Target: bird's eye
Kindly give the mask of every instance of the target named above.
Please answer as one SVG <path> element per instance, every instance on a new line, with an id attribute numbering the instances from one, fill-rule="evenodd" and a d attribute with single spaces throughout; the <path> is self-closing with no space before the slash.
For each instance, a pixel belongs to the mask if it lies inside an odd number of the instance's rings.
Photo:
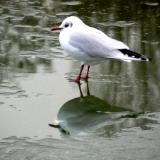
<path id="1" fill-rule="evenodd" d="M 72 27 L 72 23 L 71 22 L 69 23 L 65 23 L 64 27 L 66 28 L 70 26 L 71 27 Z"/>
<path id="2" fill-rule="evenodd" d="M 66 29 L 69 25 L 69 23 L 66 23 L 64 26 Z"/>

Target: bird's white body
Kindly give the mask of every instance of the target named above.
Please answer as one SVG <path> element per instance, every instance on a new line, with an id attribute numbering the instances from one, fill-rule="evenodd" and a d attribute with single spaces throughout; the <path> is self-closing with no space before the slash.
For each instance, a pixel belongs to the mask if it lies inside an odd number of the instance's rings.
<path id="1" fill-rule="evenodd" d="M 124 43 L 117 40 L 111 38 L 98 29 L 91 27 L 83 23 L 79 18 L 74 16 L 70 16 L 63 21 L 59 27 L 55 27 L 51 30 L 54 31 L 60 31 L 59 37 L 59 41 L 61 45 L 62 48 L 72 57 L 82 62 L 82 64 L 80 72 L 76 80 L 78 83 L 81 78 L 81 74 L 83 70 L 84 64 L 88 65 L 88 69 L 87 74 L 85 78 L 86 80 L 88 77 L 89 69 L 89 65 L 93 64 L 98 63 L 107 59 L 117 59 L 125 61 L 129 61 L 129 62 L 133 60 L 140 61 L 148 61 L 150 60 L 146 57 L 138 53 L 131 51 L 128 46 L 124 44 Z"/>
<path id="2" fill-rule="evenodd" d="M 136 60 L 140 60 L 131 55 L 131 57 L 118 50 L 121 49 L 125 49 L 129 50 L 129 47 L 123 43 L 117 40 L 111 38 L 99 30 L 95 28 L 89 26 L 83 23 L 79 18 L 72 16 L 67 18 L 62 22 L 62 23 L 60 27 L 64 27 L 65 24 L 71 24 L 71 27 L 68 27 L 64 28 L 60 31 L 59 40 L 62 47 L 69 55 L 76 59 L 81 61 L 85 64 L 90 64 L 101 61 L 101 60 L 110 59 L 118 59 L 126 61 Z"/>
<path id="3" fill-rule="evenodd" d="M 96 62 L 103 60 L 106 58 L 110 58 L 112 57 L 107 57 L 107 53 L 115 52 L 116 51 L 111 48 L 108 48 L 110 47 L 112 42 L 110 37 L 103 35 L 103 33 L 97 30 L 97 32 L 96 33 L 95 29 L 90 27 L 86 25 L 85 26 L 83 25 L 80 29 L 76 29 L 72 28 L 72 30 L 67 30 L 67 29 L 61 32 L 60 31 L 59 40 L 61 45 L 64 50 L 72 57 L 85 63 L 89 63 Z M 99 56 L 95 55 L 91 56 L 91 55 L 86 53 L 83 49 L 73 44 L 75 42 L 72 42 L 72 36 L 76 38 L 77 35 L 77 41 L 78 40 L 79 40 L 78 38 L 82 38 L 82 42 L 83 40 L 84 42 L 84 44 L 82 43 L 82 48 L 83 46 L 85 50 L 85 44 L 86 45 L 88 46 L 86 47 L 90 47 L 91 53 L 93 48 L 93 44 L 90 44 L 93 42 L 90 42 L 84 39 L 80 36 L 83 35 L 89 35 L 89 33 L 91 37 L 93 37 L 97 36 L 97 40 L 101 40 L 101 43 L 104 44 L 108 44 L 110 45 L 107 49 L 106 47 L 105 53 L 106 53 L 105 55 L 101 55 L 101 54 L 101 52 L 100 52 L 96 54 L 100 54 Z M 111 39 L 114 41 L 116 41 L 119 47 L 122 47 L 123 44 L 118 43 L 120 41 L 118 41 Z M 123 48 L 127 48 L 128 47 L 124 45 Z M 90 48 L 86 48 L 88 51 L 89 49 Z M 96 44 L 97 46 L 97 42 L 94 46 L 94 48 Z M 79 43 L 81 40 L 77 42 Z M 104 47 L 103 45 L 101 46 Z M 80 37 L 78 37 L 79 35 Z"/>

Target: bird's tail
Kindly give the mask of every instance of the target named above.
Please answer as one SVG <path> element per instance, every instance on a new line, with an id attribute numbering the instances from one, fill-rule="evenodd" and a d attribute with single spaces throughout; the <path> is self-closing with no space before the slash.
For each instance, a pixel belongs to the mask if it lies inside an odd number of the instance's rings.
<path id="1" fill-rule="evenodd" d="M 149 61 L 152 59 L 138 53 L 132 51 L 128 49 L 119 49 L 119 51 L 126 57 L 126 61 L 128 57 L 128 60 L 136 60 L 145 61 Z"/>

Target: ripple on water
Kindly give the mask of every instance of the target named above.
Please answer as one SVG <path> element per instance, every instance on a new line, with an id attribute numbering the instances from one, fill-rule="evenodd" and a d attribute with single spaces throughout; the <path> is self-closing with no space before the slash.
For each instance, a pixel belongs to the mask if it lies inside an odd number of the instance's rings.
<path id="1" fill-rule="evenodd" d="M 148 6 L 155 7 L 159 5 L 159 3 L 157 2 L 145 2 L 147 3 L 143 3 Z"/>
<path id="2" fill-rule="evenodd" d="M 17 95 L 15 96 L 20 95 L 24 95 L 25 91 L 23 90 L 22 90 L 16 86 L 17 85 L 13 83 L 8 81 L 3 81 L 0 85 L 0 95 L 3 96 Z"/>
<path id="3" fill-rule="evenodd" d="M 103 22 L 97 23 L 100 25 L 106 27 L 114 27 L 112 26 L 119 27 L 124 27 L 133 26 L 137 24 L 133 21 L 117 21 L 115 22 Z"/>
<path id="4" fill-rule="evenodd" d="M 70 16 L 76 14 L 76 12 L 72 12 L 74 11 L 70 12 L 60 12 L 55 15 L 59 16 Z"/>
<path id="5" fill-rule="evenodd" d="M 19 33 L 28 32 L 33 32 L 33 27 L 28 25 L 23 25 L 17 24 L 19 25 L 14 25 L 14 27 Z"/>
<path id="6" fill-rule="evenodd" d="M 81 1 L 67 1 L 65 2 L 60 3 L 63 5 L 74 6 L 82 4 L 81 3 Z"/>

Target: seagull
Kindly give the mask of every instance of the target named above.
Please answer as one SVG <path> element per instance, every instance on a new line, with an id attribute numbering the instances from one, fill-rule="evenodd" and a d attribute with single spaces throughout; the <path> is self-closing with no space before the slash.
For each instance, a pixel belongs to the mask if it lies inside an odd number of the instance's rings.
<path id="1" fill-rule="evenodd" d="M 59 32 L 59 41 L 61 46 L 68 54 L 70 56 L 80 61 L 81 61 L 81 66 L 80 71 L 78 75 L 74 81 L 79 83 L 81 79 L 86 80 L 88 80 L 89 76 L 88 77 L 89 73 L 90 65 L 99 63 L 102 61 L 109 59 L 114 59 L 126 61 L 128 62 L 133 61 L 149 61 L 150 59 L 145 56 L 130 50 L 129 47 L 122 42 L 112 38 L 106 35 L 106 34 L 99 30 L 95 28 L 89 26 L 85 24 L 82 20 L 75 16 L 72 16 L 65 18 L 62 22 L 60 26 L 54 27 L 50 30 L 54 32 Z M 82 72 L 84 68 L 85 64 L 86 65 L 88 66 L 86 75 L 83 78 L 82 73 Z"/>

